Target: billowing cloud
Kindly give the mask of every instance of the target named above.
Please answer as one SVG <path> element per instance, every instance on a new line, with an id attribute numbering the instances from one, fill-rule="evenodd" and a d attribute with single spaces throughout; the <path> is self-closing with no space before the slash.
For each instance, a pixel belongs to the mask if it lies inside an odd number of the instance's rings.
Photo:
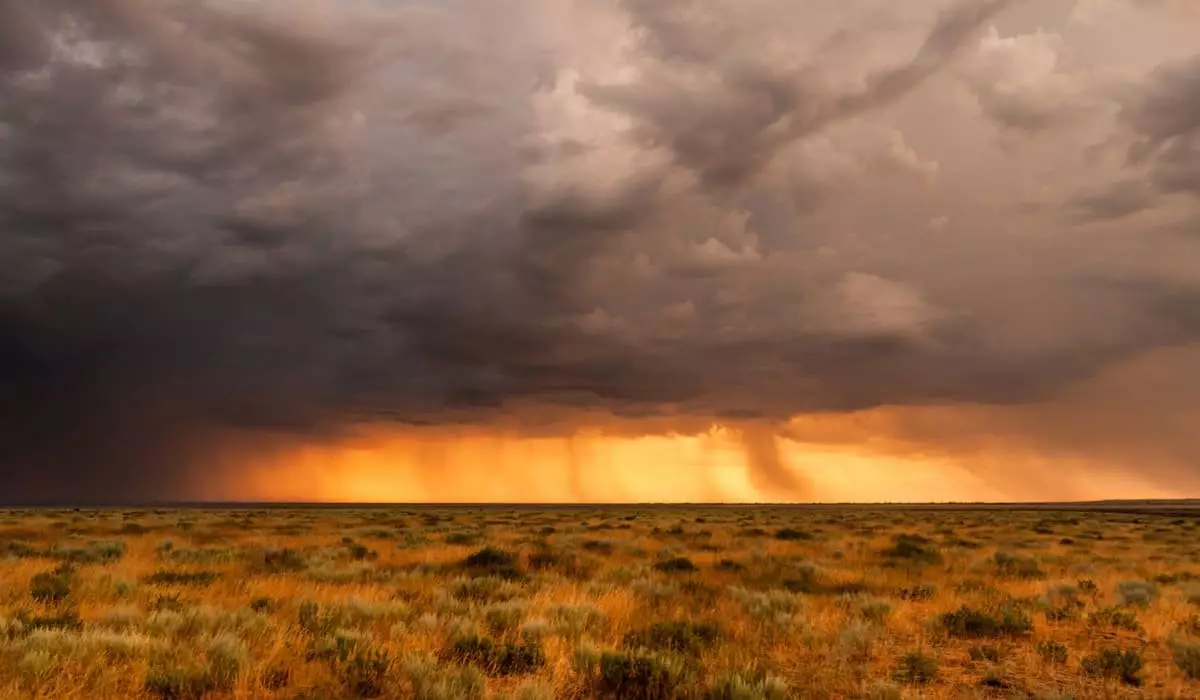
<path id="1" fill-rule="evenodd" d="M 1040 30 L 1033 33 L 1002 37 L 993 25 L 981 40 L 975 54 L 965 68 L 965 76 L 984 113 L 1004 129 L 1035 132 L 1070 123 L 1073 119 L 1097 114 L 1097 96 L 1091 92 L 1092 88 L 1087 77 L 1064 71 L 1060 65 L 1060 56 L 1064 43 L 1062 36 Z"/>
<path id="2" fill-rule="evenodd" d="M 1043 29 L 1027 26 L 1029 8 L 1000 0 L 828 4 L 759 0 L 735 5 L 710 0 L 549 2 L 276 3 L 0 0 L 0 410 L 0 466 L 12 497 L 175 497 L 198 493 L 212 466 L 250 445 L 337 440 L 365 426 L 461 426 L 560 436 L 588 427 L 626 433 L 701 433 L 717 422 L 740 434 L 755 489 L 776 499 L 810 496 L 812 485 L 782 458 L 776 434 L 797 435 L 796 416 L 990 408 L 1007 416 L 1053 416 L 1037 407 L 1069 401 L 1119 368 L 1200 340 L 1200 239 L 1194 237 L 1199 71 L 1186 46 L 1129 35 L 1103 55 L 1130 58 L 1119 80 L 1096 81 L 1087 63 L 1099 38 L 1112 36 L 1102 12 L 1085 23 L 1048 10 Z M 1160 464 L 1131 464 L 1154 426 L 1115 432 L 1101 458 L 1177 483 L 1192 443 L 1164 433 L 1179 450 Z M 1007 417 L 1006 443 L 1087 453 L 1077 434 Z M 897 440 L 958 444 L 941 433 L 892 428 Z"/>

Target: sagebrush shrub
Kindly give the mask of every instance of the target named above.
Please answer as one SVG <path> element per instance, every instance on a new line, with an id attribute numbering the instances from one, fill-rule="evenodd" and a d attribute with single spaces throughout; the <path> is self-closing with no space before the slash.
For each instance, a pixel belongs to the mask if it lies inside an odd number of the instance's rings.
<path id="1" fill-rule="evenodd" d="M 520 578 L 522 574 L 517 556 L 510 552 L 489 546 L 479 550 L 466 557 L 462 562 L 462 567 L 473 576 L 491 576 L 506 579 Z"/>
<path id="2" fill-rule="evenodd" d="M 788 686 L 782 679 L 764 673 L 726 672 L 715 677 L 709 684 L 704 693 L 703 700 L 784 700 L 789 697 Z"/>
<path id="3" fill-rule="evenodd" d="M 1012 636 L 1028 633 L 1032 628 L 1032 620 L 1018 609 L 1011 607 L 1006 607 L 1001 610 L 998 618 L 978 610 L 971 609 L 965 605 L 955 611 L 943 614 L 939 619 L 941 625 L 951 637 L 963 637 L 967 638 Z"/>
<path id="4" fill-rule="evenodd" d="M 919 651 L 915 651 L 906 654 L 900 658 L 892 672 L 892 678 L 898 682 L 910 684 L 926 684 L 934 680 L 937 674 L 938 666 L 935 660 Z"/>
<path id="5" fill-rule="evenodd" d="M 1126 580 L 1118 583 L 1116 592 L 1119 602 L 1124 605 L 1132 605 L 1140 607 L 1147 607 L 1158 594 L 1158 587 L 1153 583 L 1142 580 Z"/>
<path id="6" fill-rule="evenodd" d="M 1038 641 L 1035 646 L 1035 650 L 1043 662 L 1050 664 L 1066 664 L 1068 660 L 1068 649 L 1064 644 L 1050 640 Z"/>
<path id="7" fill-rule="evenodd" d="M 688 679 L 685 669 L 676 661 L 664 655 L 647 651 L 632 651 L 626 652 L 606 651 L 601 654 L 594 682 L 601 693 L 613 697 L 631 700 L 672 700 Z"/>
<path id="8" fill-rule="evenodd" d="M 628 632 L 623 639 L 623 645 L 627 648 L 642 648 L 693 655 L 697 655 L 705 649 L 715 646 L 722 636 L 722 629 L 717 623 L 709 621 L 697 623 L 683 620 L 657 621 L 645 628 Z"/>
<path id="9" fill-rule="evenodd" d="M 474 664 L 489 674 L 502 676 L 527 674 L 535 672 L 546 664 L 546 656 L 538 640 L 526 639 L 518 643 L 510 641 L 498 641 L 494 639 L 474 634 L 466 634 L 451 640 L 441 653 L 444 659 L 460 663 Z"/>
<path id="10" fill-rule="evenodd" d="M 1142 681 L 1139 674 L 1144 664 L 1140 653 L 1134 650 L 1123 650 L 1115 648 L 1104 648 L 1098 654 L 1086 657 L 1082 660 L 1080 668 L 1085 675 L 1107 678 L 1119 679 L 1122 683 L 1133 686 L 1140 686 Z"/>
<path id="11" fill-rule="evenodd" d="M 1176 641 L 1171 644 L 1172 654 L 1175 664 L 1189 679 L 1200 679 L 1200 643 Z"/>
<path id="12" fill-rule="evenodd" d="M 52 571 L 39 573 L 33 576 L 30 583 L 30 595 L 37 602 L 52 604 L 62 603 L 70 594 L 75 577 L 75 570 L 70 564 L 64 563 Z"/>

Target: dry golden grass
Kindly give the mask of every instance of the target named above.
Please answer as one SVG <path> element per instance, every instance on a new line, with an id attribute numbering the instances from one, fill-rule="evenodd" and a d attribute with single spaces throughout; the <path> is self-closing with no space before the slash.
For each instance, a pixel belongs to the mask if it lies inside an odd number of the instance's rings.
<path id="1" fill-rule="evenodd" d="M 0 696 L 18 698 L 300 698 L 391 697 L 454 698 L 719 698 L 1200 697 L 1200 521 L 1170 516 L 1056 511 L 730 508 L 630 508 L 595 509 L 471 508 L 27 511 L 0 512 Z M 464 562 L 485 547 L 502 551 L 473 566 Z"/>

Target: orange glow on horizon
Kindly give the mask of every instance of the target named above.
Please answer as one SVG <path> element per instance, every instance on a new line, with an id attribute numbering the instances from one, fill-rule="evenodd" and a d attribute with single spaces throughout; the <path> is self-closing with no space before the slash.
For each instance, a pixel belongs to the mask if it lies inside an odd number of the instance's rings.
<path id="1" fill-rule="evenodd" d="M 1085 464 L 1039 460 L 1012 454 L 976 459 L 966 466 L 944 456 L 874 452 L 867 448 L 815 444 L 777 437 L 781 462 L 810 484 L 809 491 L 789 499 L 775 498 L 756 487 L 739 433 L 716 426 L 706 434 L 627 437 L 584 432 L 562 438 L 531 438 L 500 434 L 418 431 L 378 434 L 345 444 L 302 446 L 240 464 L 231 477 L 211 487 L 204 497 L 272 501 L 366 502 L 601 502 L 716 502 L 747 503 L 785 500 L 821 502 L 906 502 L 1084 500 L 1111 498 L 1174 498 L 1183 495 L 1141 480 L 1135 475 L 1090 471 Z M 1028 473 L 1045 473 L 1046 479 L 1026 479 Z"/>

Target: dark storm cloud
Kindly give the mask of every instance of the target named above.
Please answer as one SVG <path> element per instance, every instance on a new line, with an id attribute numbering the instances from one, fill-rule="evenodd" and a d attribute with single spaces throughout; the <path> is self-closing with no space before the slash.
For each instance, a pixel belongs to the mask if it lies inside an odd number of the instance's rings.
<path id="1" fill-rule="evenodd" d="M 1153 169 L 1152 182 L 1166 193 L 1182 193 L 1200 197 L 1200 55 L 1188 60 L 1162 67 L 1151 76 L 1150 84 L 1145 96 L 1129 109 L 1126 118 L 1140 138 L 1129 155 L 1134 163 L 1150 162 Z"/>
<path id="2" fill-rule="evenodd" d="M 932 4 L 874 26 L 832 13 L 829 30 L 807 29 L 822 7 L 760 0 L 750 8 L 711 2 L 475 3 L 457 5 L 314 3 L 285 12 L 268 3 L 0 0 L 0 424 L 0 464 L 10 498 L 184 496 L 223 446 L 264 431 L 317 440 L 364 423 L 523 422 L 530 432 L 568 431 L 586 414 L 686 430 L 715 418 L 741 428 L 757 485 L 783 498 L 808 488 L 783 467 L 770 436 L 793 413 L 944 401 L 1017 403 L 1041 398 L 1147 349 L 1196 340 L 1189 284 L 1157 269 L 1108 269 L 1132 264 L 1121 238 L 1093 239 L 1089 255 L 1056 216 L 1021 222 L 1031 233 L 1019 240 L 1005 227 L 1021 208 L 986 209 L 990 200 L 1021 201 L 1003 154 L 984 145 L 976 181 L 941 183 L 939 159 L 952 165 L 963 149 L 927 137 L 970 119 L 938 102 L 952 81 L 941 75 L 975 47 L 984 26 L 1010 4 L 1000 0 Z M 1187 66 L 1156 72 L 1127 124 L 1158 191 L 1185 192 L 1196 124 Z M 860 29 L 888 50 L 841 75 L 839 52 Z M 925 116 L 907 134 L 884 117 L 910 103 Z M 1092 203 L 1095 213 L 1135 208 L 1110 198 Z M 1149 281 L 1132 288 L 1109 284 L 1109 276 Z"/>
<path id="3" fill-rule="evenodd" d="M 1127 157 L 1127 167 L 1139 172 L 1138 178 L 1117 183 L 1097 193 L 1081 197 L 1077 203 L 1083 216 L 1096 219 L 1117 219 L 1152 208 L 1166 195 L 1183 195 L 1200 199 L 1200 55 L 1185 60 L 1169 63 L 1158 68 L 1151 74 L 1142 89 L 1132 96 L 1122 111 L 1121 118 L 1132 138 Z"/>
<path id="4" fill-rule="evenodd" d="M 676 82 L 671 71 L 629 86 L 593 85 L 584 87 L 584 94 L 598 103 L 629 113 L 641 122 L 642 137 L 650 143 L 667 145 L 679 163 L 693 171 L 708 185 L 734 186 L 752 177 L 785 145 L 834 123 L 889 104 L 905 95 L 943 67 L 984 22 L 1009 4 L 1011 0 L 990 0 L 960 4 L 943 13 L 911 61 L 867 75 L 863 88 L 841 94 L 824 92 L 814 79 L 813 68 L 787 71 L 734 54 L 722 40 L 720 18 L 715 27 L 688 23 L 689 9 L 707 4 L 686 1 L 626 0 L 635 25 L 645 30 L 644 41 L 651 52 L 668 65 L 684 64 L 712 81 L 708 91 L 699 94 L 691 84 Z"/>

